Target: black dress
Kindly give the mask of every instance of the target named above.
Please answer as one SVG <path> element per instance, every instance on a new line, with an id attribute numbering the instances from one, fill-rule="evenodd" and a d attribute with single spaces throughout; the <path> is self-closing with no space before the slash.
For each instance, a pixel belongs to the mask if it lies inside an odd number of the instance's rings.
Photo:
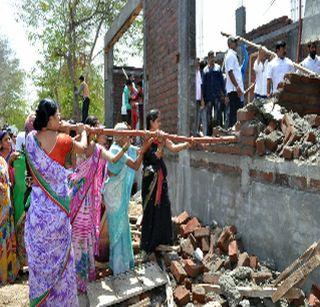
<path id="1" fill-rule="evenodd" d="M 142 223 L 142 230 L 141 247 L 145 252 L 150 253 L 154 251 L 158 245 L 163 244 L 168 245 L 172 245 L 172 233 L 171 210 L 171 206 L 168 194 L 167 171 L 166 166 L 162 158 L 159 159 L 155 154 L 158 147 L 158 143 L 153 143 L 148 151 L 144 155 L 143 166 L 142 195 L 143 209 L 144 211 Z"/>

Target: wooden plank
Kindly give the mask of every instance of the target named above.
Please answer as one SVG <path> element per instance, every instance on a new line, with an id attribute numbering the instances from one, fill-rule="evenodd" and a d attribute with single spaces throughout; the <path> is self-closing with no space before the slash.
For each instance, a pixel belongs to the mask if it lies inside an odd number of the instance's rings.
<path id="1" fill-rule="evenodd" d="M 255 287 L 247 286 L 238 286 L 236 289 L 239 291 L 242 296 L 242 297 L 253 298 L 271 298 L 273 294 L 277 291 L 277 288 L 273 287 L 263 287 L 253 286 Z M 297 299 L 303 295 L 303 293 L 301 289 L 295 288 L 291 288 L 286 294 L 284 297 L 288 299 Z M 217 294 L 223 294 L 220 286 L 218 285 L 206 284 L 200 284 L 198 285 L 202 287 L 205 289 L 206 293 L 211 292 L 213 292 Z"/>
<path id="2" fill-rule="evenodd" d="M 280 274 L 273 284 L 275 286 L 276 286 L 282 281 L 289 276 L 291 272 L 295 270 L 298 266 L 301 266 L 303 261 L 305 261 L 309 260 L 312 255 L 317 247 L 319 246 L 319 245 L 320 240 L 317 244 L 317 242 L 315 242 L 301 255 L 289 266 Z"/>
<path id="3" fill-rule="evenodd" d="M 276 292 L 272 295 L 272 300 L 274 303 L 276 302 L 283 297 L 284 297 L 287 292 L 296 285 L 307 276 L 315 269 L 319 266 L 320 266 L 320 256 L 318 252 L 312 257 L 303 265 L 296 271 L 293 273 L 286 279 L 283 282 L 278 288 Z"/>
<path id="4" fill-rule="evenodd" d="M 117 18 L 114 20 L 104 38 L 105 52 L 108 53 L 109 49 L 113 47 L 113 46 L 127 30 L 131 25 L 135 19 L 142 9 L 142 0 L 129 0 L 123 8 Z"/>

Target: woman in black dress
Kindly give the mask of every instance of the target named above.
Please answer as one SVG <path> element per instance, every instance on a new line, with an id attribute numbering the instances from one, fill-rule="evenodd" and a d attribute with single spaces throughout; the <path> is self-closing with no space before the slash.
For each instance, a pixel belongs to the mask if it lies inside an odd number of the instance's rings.
<path id="1" fill-rule="evenodd" d="M 163 159 L 163 151 L 166 147 L 170 152 L 177 153 L 190 147 L 189 143 L 174 144 L 171 140 L 167 139 L 165 133 L 159 130 L 161 127 L 161 113 L 157 110 L 152 110 L 148 113 L 146 121 L 148 131 L 159 131 L 158 136 L 144 156 L 143 163 L 142 196 L 144 215 L 143 213 L 141 247 L 147 254 L 153 253 L 158 245 L 172 245 L 172 240 L 171 206 L 168 193 L 167 172 L 166 166 Z"/>

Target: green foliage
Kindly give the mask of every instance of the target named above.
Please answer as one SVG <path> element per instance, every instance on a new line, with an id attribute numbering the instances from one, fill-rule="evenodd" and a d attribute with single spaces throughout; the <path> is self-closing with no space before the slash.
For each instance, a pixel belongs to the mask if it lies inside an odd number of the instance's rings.
<path id="1" fill-rule="evenodd" d="M 14 54 L 8 45 L 8 43 L 5 39 L 0 37 L 0 120 L 1 124 L 15 124 L 19 129 L 23 128 L 25 119 L 27 112 L 27 103 L 23 100 L 24 88 L 24 84 L 25 72 L 19 68 L 19 60 L 15 58 Z"/>
<path id="2" fill-rule="evenodd" d="M 89 85 L 91 102 L 90 109 L 90 114 L 98 115 L 101 120 L 103 116 L 103 86 L 102 69 L 98 64 L 103 62 L 103 49 L 99 50 L 98 41 L 102 40 L 112 22 L 117 16 L 126 2 L 125 0 L 89 0 L 85 1 L 75 0 L 16 0 L 16 6 L 18 10 L 18 19 L 26 24 L 29 34 L 29 38 L 32 42 L 42 46 L 42 59 L 38 64 L 34 76 L 34 81 L 39 89 L 39 98 L 51 96 L 60 102 L 63 117 L 79 119 L 80 115 L 81 102 L 74 89 L 79 86 L 79 75 L 84 74 Z M 142 48 L 141 30 L 142 22 L 140 17 L 134 24 L 122 40 L 125 45 L 130 46 L 131 54 L 141 54 Z M 133 33 L 140 33 L 136 37 Z M 116 58 L 121 58 L 117 53 Z"/>

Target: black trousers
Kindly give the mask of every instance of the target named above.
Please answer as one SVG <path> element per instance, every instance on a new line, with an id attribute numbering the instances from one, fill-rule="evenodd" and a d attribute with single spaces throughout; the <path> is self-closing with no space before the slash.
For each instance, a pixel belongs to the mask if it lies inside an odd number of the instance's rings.
<path id="1" fill-rule="evenodd" d="M 235 91 L 228 93 L 229 101 L 229 115 L 228 128 L 233 127 L 237 120 L 237 111 L 242 107 L 242 103 L 241 100 L 236 91 Z"/>
<path id="2" fill-rule="evenodd" d="M 87 97 L 83 99 L 82 112 L 82 123 L 86 123 L 85 122 L 88 116 L 90 101 L 89 97 Z"/>
<path id="3" fill-rule="evenodd" d="M 144 120 L 144 108 L 143 103 L 139 103 L 138 108 L 139 116 L 138 114 L 139 118 L 139 129 L 141 130 L 145 129 L 143 128 Z"/>

